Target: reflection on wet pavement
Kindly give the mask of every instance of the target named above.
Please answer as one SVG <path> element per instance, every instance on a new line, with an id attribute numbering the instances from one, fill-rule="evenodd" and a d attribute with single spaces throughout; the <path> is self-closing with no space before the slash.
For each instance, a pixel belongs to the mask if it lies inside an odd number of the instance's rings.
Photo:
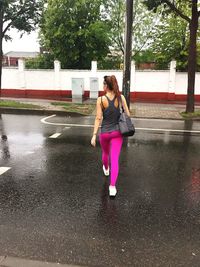
<path id="1" fill-rule="evenodd" d="M 1 153 L 0 162 L 1 166 L 9 165 L 13 168 L 0 177 L 0 215 L 1 219 L 0 230 L 0 255 L 16 256 L 41 260 L 90 266 L 199 266 L 200 258 L 200 162 L 200 136 L 189 134 L 152 133 L 136 132 L 135 136 L 124 143 L 120 159 L 120 172 L 117 186 L 119 195 L 114 199 L 110 199 L 108 195 L 109 178 L 103 177 L 101 162 L 101 153 L 99 143 L 95 149 L 90 146 L 91 129 L 84 128 L 58 129 L 62 134 L 56 139 L 49 139 L 50 135 L 57 132 L 57 127 L 40 124 L 40 117 L 34 116 L 30 118 L 27 115 L 27 119 L 23 118 L 23 122 L 17 123 L 17 118 L 12 124 L 12 119 L 4 117 L 4 130 L 7 140 L 1 140 Z M 194 124 L 185 123 L 185 129 L 193 128 Z M 27 120 L 32 120 L 32 129 L 30 122 L 27 130 L 26 126 Z"/>

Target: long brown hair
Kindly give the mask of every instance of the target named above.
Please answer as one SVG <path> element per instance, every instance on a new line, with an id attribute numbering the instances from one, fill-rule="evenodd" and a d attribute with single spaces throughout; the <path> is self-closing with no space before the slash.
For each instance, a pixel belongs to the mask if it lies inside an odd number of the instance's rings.
<path id="1" fill-rule="evenodd" d="M 116 78 L 113 74 L 112 76 L 104 76 L 104 81 L 108 87 L 110 91 L 113 91 L 117 97 L 121 95 L 120 94 L 118 83 Z"/>

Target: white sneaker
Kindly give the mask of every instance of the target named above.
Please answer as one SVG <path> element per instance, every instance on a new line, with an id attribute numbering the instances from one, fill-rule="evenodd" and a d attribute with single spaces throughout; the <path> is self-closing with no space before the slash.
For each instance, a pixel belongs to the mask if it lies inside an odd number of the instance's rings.
<path id="1" fill-rule="evenodd" d="M 117 190 L 115 186 L 109 186 L 109 196 L 113 196 L 112 197 L 116 196 L 117 192 Z"/>
<path id="2" fill-rule="evenodd" d="M 104 164 L 103 166 L 103 171 L 105 176 L 109 176 L 109 166 L 107 170 L 106 171 Z"/>

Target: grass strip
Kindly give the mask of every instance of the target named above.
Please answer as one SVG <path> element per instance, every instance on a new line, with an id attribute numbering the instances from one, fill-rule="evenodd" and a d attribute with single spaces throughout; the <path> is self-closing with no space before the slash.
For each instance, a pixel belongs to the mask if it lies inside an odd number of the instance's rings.
<path id="1" fill-rule="evenodd" d="M 59 106 L 63 107 L 66 111 L 71 112 L 73 112 L 85 115 L 90 115 L 94 112 L 95 108 L 95 104 L 84 104 L 74 103 L 58 102 L 51 102 L 52 105 Z"/>
<path id="2" fill-rule="evenodd" d="M 180 113 L 183 118 L 200 118 L 200 110 L 196 110 L 195 112 L 191 113 L 182 112 Z"/>
<path id="3" fill-rule="evenodd" d="M 64 108 L 66 111 L 80 113 L 80 114 L 89 115 L 94 114 L 95 108 L 96 108 L 96 104 L 78 104 L 74 103 L 58 102 L 52 102 L 51 104 L 56 106 L 60 106 Z M 131 109 L 130 112 L 132 116 L 136 114 L 135 109 Z"/>
<path id="4" fill-rule="evenodd" d="M 0 100 L 0 107 L 4 107 L 17 108 L 24 108 L 37 109 L 41 109 L 41 107 L 37 105 L 29 104 L 22 103 L 17 101 L 9 100 Z"/>

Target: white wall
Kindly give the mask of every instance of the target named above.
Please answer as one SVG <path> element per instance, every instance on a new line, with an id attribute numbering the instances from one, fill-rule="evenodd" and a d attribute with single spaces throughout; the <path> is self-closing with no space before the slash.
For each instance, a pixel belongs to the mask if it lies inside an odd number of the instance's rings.
<path id="1" fill-rule="evenodd" d="M 187 73 L 182 73 L 178 72 L 176 73 L 175 86 L 175 93 L 178 94 L 187 94 L 187 90 L 188 78 Z M 195 86 L 195 93 L 196 95 L 200 95 L 200 73 L 196 73 Z"/>
<path id="2" fill-rule="evenodd" d="M 17 69 L 7 68 L 3 68 L 2 71 L 2 88 L 9 89 L 20 89 L 19 76 L 19 71 Z"/>
<path id="3" fill-rule="evenodd" d="M 200 74 L 199 72 L 196 76 L 195 85 L 195 94 L 200 95 Z"/>
<path id="4" fill-rule="evenodd" d="M 115 75 L 118 81 L 120 90 L 122 89 L 122 83 L 123 75 L 122 71 L 111 70 L 103 71 L 94 69 L 88 70 L 60 70 L 58 67 L 57 71 L 53 70 L 24 70 L 21 64 L 19 69 L 11 68 L 3 68 L 2 73 L 2 89 L 23 89 L 30 90 L 28 89 L 45 90 L 72 90 L 72 85 L 71 78 L 84 78 L 84 90 L 90 91 L 90 77 L 97 77 L 99 80 L 99 91 L 103 91 L 103 77 L 106 75 Z M 175 68 L 167 71 L 138 71 L 134 72 L 134 68 L 132 68 L 131 79 L 131 92 L 144 92 L 169 93 L 167 92 L 183 95 L 187 95 L 187 73 L 183 73 L 175 72 Z M 200 95 L 200 73 L 196 73 L 196 85 L 195 94 Z M 170 75 L 174 73 L 174 75 Z"/>
<path id="5" fill-rule="evenodd" d="M 184 73 L 176 73 L 175 86 L 176 95 L 177 94 L 187 94 L 187 75 Z"/>
<path id="6" fill-rule="evenodd" d="M 169 76 L 169 71 L 136 71 L 135 80 L 135 86 L 134 84 L 131 86 L 133 91 L 140 92 L 168 92 Z"/>
<path id="7" fill-rule="evenodd" d="M 39 71 L 35 70 L 29 71 L 31 70 L 26 70 L 25 73 L 25 80 L 26 88 L 29 89 L 35 89 L 50 90 L 55 89 L 55 77 L 54 72 L 53 70 L 45 71 Z"/>

